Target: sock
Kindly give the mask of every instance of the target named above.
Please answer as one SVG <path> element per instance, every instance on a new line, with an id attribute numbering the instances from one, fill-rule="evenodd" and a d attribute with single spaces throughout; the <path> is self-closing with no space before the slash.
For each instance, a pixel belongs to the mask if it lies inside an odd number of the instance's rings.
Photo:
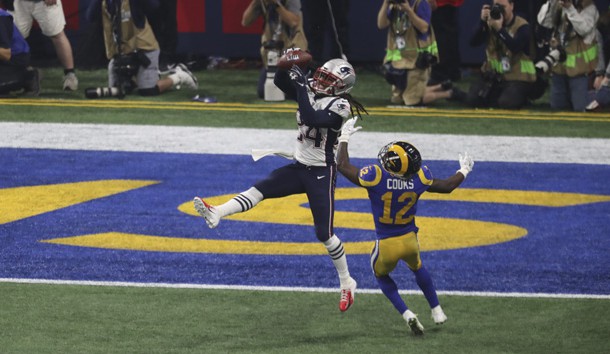
<path id="1" fill-rule="evenodd" d="M 324 244 L 330 256 L 337 271 L 339 276 L 340 282 L 342 288 L 349 286 L 350 276 L 345 253 L 344 248 L 340 239 L 334 234 L 329 240 L 325 241 Z"/>
<path id="2" fill-rule="evenodd" d="M 172 86 L 174 87 L 179 84 L 180 84 L 181 81 L 178 75 L 178 74 L 175 73 L 168 76 L 168 77 L 172 82 Z"/>
<path id="3" fill-rule="evenodd" d="M 73 68 L 69 69 L 64 69 L 64 75 L 67 75 L 69 73 L 75 73 L 75 69 Z"/>
<path id="4" fill-rule="evenodd" d="M 252 187 L 246 191 L 239 194 L 234 197 L 229 201 L 219 206 L 216 206 L 215 208 L 221 218 L 222 217 L 240 212 L 244 212 L 252 208 L 265 198 L 256 188 Z"/>
<path id="5" fill-rule="evenodd" d="M 396 309 L 401 315 L 405 313 L 408 309 L 405 303 L 400 296 L 397 285 L 394 281 L 389 275 L 379 277 L 375 277 L 383 293 L 390 301 Z"/>
<path id="6" fill-rule="evenodd" d="M 439 301 L 437 295 L 436 290 L 431 277 L 427 270 L 423 266 L 418 270 L 413 272 L 415 275 L 417 284 L 423 292 L 431 308 L 433 308 L 439 305 Z"/>

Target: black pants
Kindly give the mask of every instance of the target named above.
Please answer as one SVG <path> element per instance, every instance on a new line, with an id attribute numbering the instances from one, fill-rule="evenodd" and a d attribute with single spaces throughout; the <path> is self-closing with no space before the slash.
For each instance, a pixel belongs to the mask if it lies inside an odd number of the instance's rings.
<path id="1" fill-rule="evenodd" d="M 328 240 L 334 233 L 333 229 L 334 207 L 334 200 L 337 170 L 336 165 L 319 167 L 315 166 L 306 166 L 297 162 L 274 170 L 267 178 L 254 184 L 254 187 L 258 189 L 263 195 L 264 199 L 283 197 L 296 194 L 306 193 L 309 202 L 309 206 L 313 217 L 316 235 L 319 241 L 324 242 Z"/>
<path id="2" fill-rule="evenodd" d="M 148 19 L 158 42 L 160 47 L 160 53 L 159 62 L 162 64 L 167 64 L 175 61 L 176 49 L 178 33 L 177 30 L 177 0 L 165 0 L 158 2 L 161 4 Z"/>
<path id="3" fill-rule="evenodd" d="M 328 6 L 328 2 L 330 2 L 339 40 L 343 49 L 343 53 L 347 56 L 349 52 L 348 27 L 349 27 L 348 20 L 349 0 L 304 0 L 302 4 L 304 26 L 304 30 L 308 43 L 309 50 L 314 60 L 320 65 L 329 59 L 340 58 L 340 51 L 335 39 L 335 35 L 330 22 L 330 12 Z M 329 54 L 325 55 L 325 38 L 329 49 Z"/>
<path id="4" fill-rule="evenodd" d="M 458 8 L 453 6 L 446 5 L 438 8 L 432 12 L 431 24 L 434 29 L 439 53 L 439 61 L 437 65 L 432 66 L 431 79 L 434 83 L 439 83 L 446 80 L 458 81 L 461 77 L 460 67 L 461 63 L 459 44 Z"/>
<path id="5" fill-rule="evenodd" d="M 34 76 L 34 72 L 26 69 L 25 67 L 4 64 L 0 64 L 0 94 L 8 94 L 13 91 L 17 91 L 27 87 L 31 82 Z"/>
<path id="6" fill-rule="evenodd" d="M 472 84 L 467 95 L 466 103 L 472 107 L 490 107 L 506 109 L 520 109 L 528 103 L 529 96 L 533 86 L 533 83 L 518 81 L 504 81 L 491 84 L 487 81 L 482 79 Z"/>

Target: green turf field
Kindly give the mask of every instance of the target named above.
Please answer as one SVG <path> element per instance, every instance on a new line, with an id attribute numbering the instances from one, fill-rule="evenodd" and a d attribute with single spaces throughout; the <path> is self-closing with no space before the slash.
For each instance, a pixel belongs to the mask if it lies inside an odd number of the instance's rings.
<path id="1" fill-rule="evenodd" d="M 139 288 L 0 283 L 3 300 L 0 322 L 0 346 L 3 353 L 405 353 L 603 353 L 609 351 L 610 301 L 595 299 L 562 299 L 498 298 L 467 296 L 440 296 L 449 319 L 445 325 L 435 326 L 430 317 L 423 295 L 407 296 L 412 309 L 421 313 L 420 317 L 427 333 L 422 337 L 412 337 L 405 323 L 381 294 L 358 294 L 354 307 L 342 315 L 336 308 L 337 294 L 319 293 L 185 289 Z"/>
<path id="2" fill-rule="evenodd" d="M 0 283 L 0 353 L 464 353 L 610 353 L 610 303 L 608 299 L 502 297 L 442 295 L 440 299 L 450 320 L 440 327 L 433 324 L 423 295 L 408 295 L 408 304 L 420 317 L 427 333 L 421 338 L 412 336 L 404 322 L 381 294 L 357 294 L 355 306 L 343 315 L 337 309 L 338 293 L 155 288 Z M 176 91 L 153 98 L 144 98 L 132 95 L 123 100 L 106 99 L 86 100 L 82 92 L 85 87 L 105 85 L 105 71 L 79 71 L 80 92 L 67 93 L 60 90 L 61 69 L 45 68 L 41 97 L 23 97 L 0 100 L 0 121 L 135 124 L 294 129 L 294 103 L 267 104 L 255 97 L 255 88 L 258 72 L 254 70 L 232 71 L 196 71 L 201 86 L 199 91 Z M 549 111 L 541 101 L 523 111 L 470 110 L 443 101 L 429 108 L 407 110 L 387 107 L 388 86 L 375 72 L 361 71 L 353 95 L 369 108 L 371 115 L 362 122 L 367 131 L 390 131 L 479 135 L 610 138 L 610 113 L 584 114 Z M 195 93 L 216 96 L 217 104 L 194 103 L 190 100 Z"/>

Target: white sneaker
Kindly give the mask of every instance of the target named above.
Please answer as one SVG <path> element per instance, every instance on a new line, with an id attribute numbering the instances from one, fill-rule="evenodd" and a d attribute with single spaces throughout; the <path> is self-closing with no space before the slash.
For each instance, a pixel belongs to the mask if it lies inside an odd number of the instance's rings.
<path id="1" fill-rule="evenodd" d="M 340 311 L 343 312 L 347 311 L 350 308 L 354 301 L 356 286 L 357 288 L 357 283 L 354 279 L 350 277 L 350 285 L 346 287 L 341 287 L 341 294 L 339 306 Z"/>
<path id="2" fill-rule="evenodd" d="M 217 227 L 220 221 L 220 218 L 214 207 L 210 205 L 200 198 L 196 196 L 193 201 L 196 211 L 205 219 L 207 224 L 208 224 L 209 228 L 213 228 Z"/>
<path id="3" fill-rule="evenodd" d="M 440 305 L 435 306 L 431 311 L 431 316 L 434 322 L 438 325 L 442 324 L 447 321 L 447 317 L 443 311 Z"/>
<path id="4" fill-rule="evenodd" d="M 411 330 L 414 334 L 419 336 L 424 334 L 424 328 L 417 318 L 417 317 L 412 311 L 408 310 L 403 314 L 403 318 L 407 321 L 407 323 Z"/>
<path id="5" fill-rule="evenodd" d="M 76 73 L 70 72 L 64 76 L 63 86 L 63 90 L 70 91 L 76 91 L 78 88 L 78 79 L 75 74 Z"/>
<path id="6" fill-rule="evenodd" d="M 198 89 L 198 81 L 196 77 L 184 64 L 180 63 L 174 69 L 174 74 L 178 76 L 179 82 L 176 86 L 184 85 L 191 89 Z"/>

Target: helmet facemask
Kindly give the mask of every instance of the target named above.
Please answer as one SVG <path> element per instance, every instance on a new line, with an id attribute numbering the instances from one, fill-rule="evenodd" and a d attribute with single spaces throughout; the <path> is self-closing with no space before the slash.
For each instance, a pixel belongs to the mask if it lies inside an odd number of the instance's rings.
<path id="1" fill-rule="evenodd" d="M 379 162 L 384 170 L 394 177 L 402 179 L 408 179 L 413 175 L 418 172 L 421 167 L 421 156 L 418 150 L 414 146 L 409 143 L 401 141 L 396 141 L 388 144 L 381 149 L 378 155 Z"/>
<path id="2" fill-rule="evenodd" d="M 314 74 L 311 86 L 315 93 L 324 95 L 333 96 L 349 93 L 355 84 L 356 76 L 353 67 L 347 61 L 340 59 L 331 59 L 322 66 L 318 68 Z"/>

